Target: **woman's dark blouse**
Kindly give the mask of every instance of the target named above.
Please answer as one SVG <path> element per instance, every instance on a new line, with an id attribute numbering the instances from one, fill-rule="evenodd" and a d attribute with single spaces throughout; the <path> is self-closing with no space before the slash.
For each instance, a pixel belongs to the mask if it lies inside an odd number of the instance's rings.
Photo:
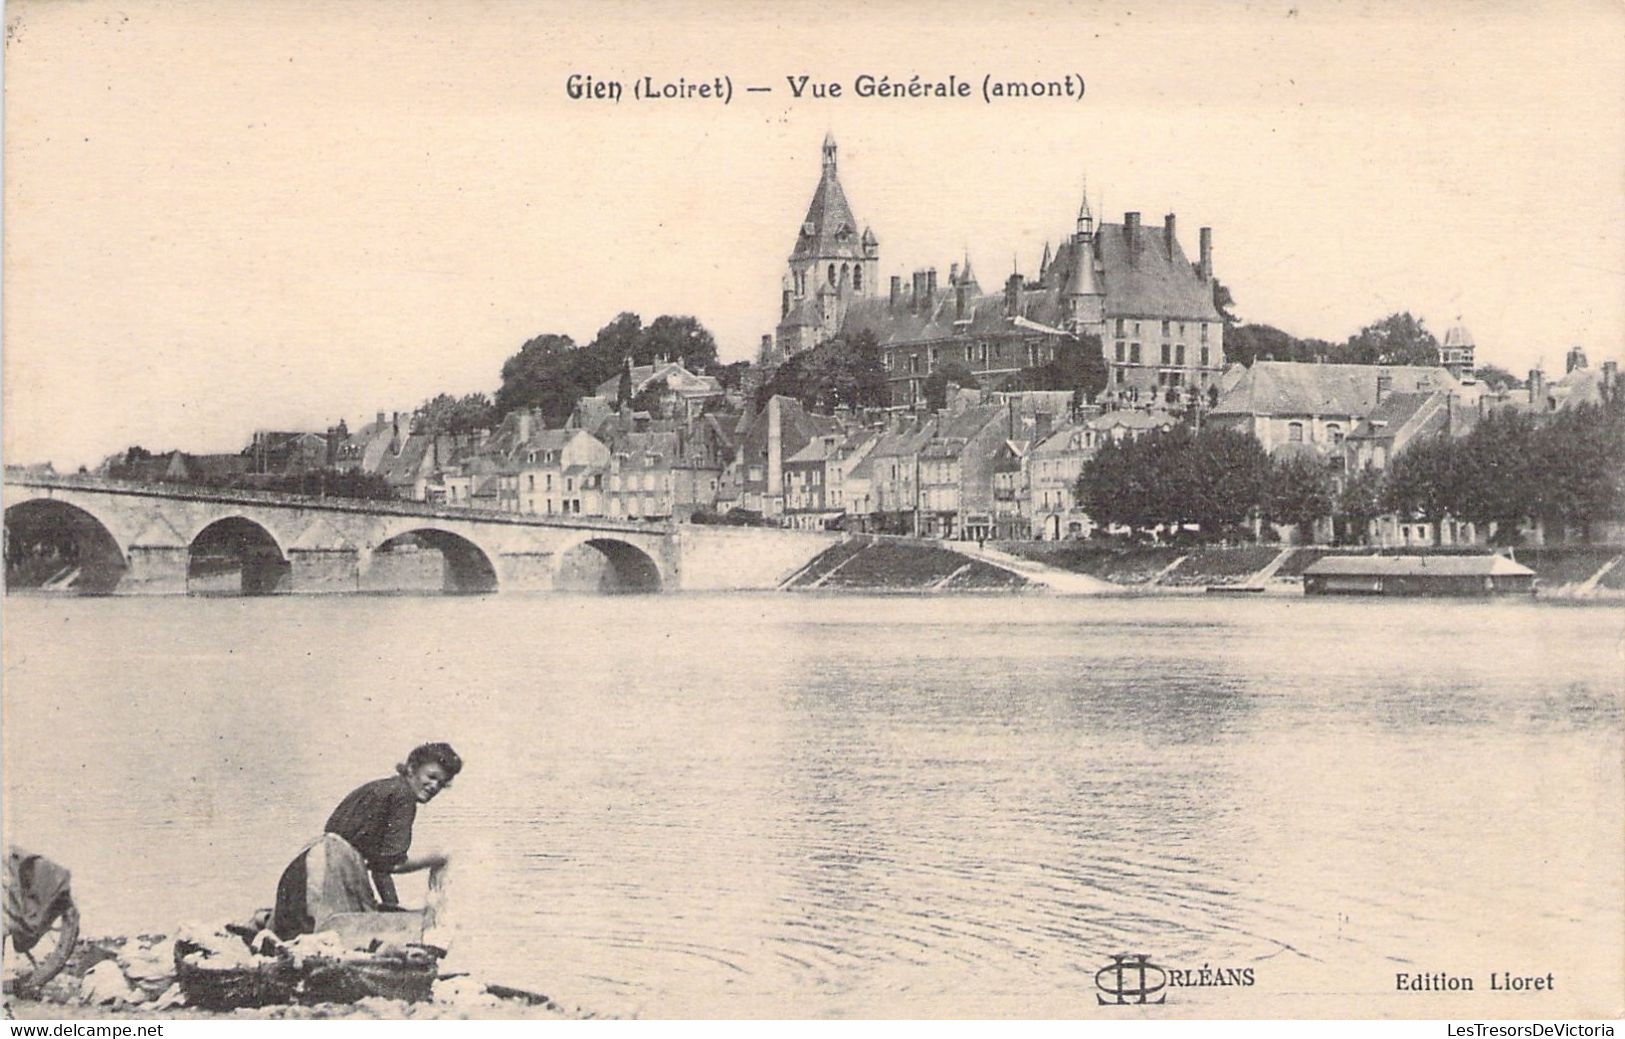
<path id="1" fill-rule="evenodd" d="M 325 831 L 342 837 L 358 851 L 372 871 L 392 872 L 405 861 L 411 841 L 417 801 L 405 776 L 397 775 L 367 783 L 349 794 L 337 807 L 326 822 Z"/>

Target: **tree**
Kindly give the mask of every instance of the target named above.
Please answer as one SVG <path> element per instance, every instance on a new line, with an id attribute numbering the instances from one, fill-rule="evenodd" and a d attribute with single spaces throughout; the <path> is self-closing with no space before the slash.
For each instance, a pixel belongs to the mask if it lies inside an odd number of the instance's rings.
<path id="1" fill-rule="evenodd" d="M 629 357 L 636 364 L 649 364 L 659 355 L 675 361 L 679 356 L 699 367 L 715 363 L 715 339 L 692 317 L 662 315 L 646 328 L 637 314 L 624 311 L 598 331 L 591 343 L 578 347 L 568 336 L 546 335 L 533 338 L 503 364 L 501 387 L 496 396 L 496 407 L 502 414 L 520 408 L 538 408 L 549 426 L 559 425 L 570 415 L 578 399 L 596 393 L 599 387 L 622 372 Z"/>
<path id="2" fill-rule="evenodd" d="M 950 361 L 936 368 L 923 382 L 922 390 L 928 409 L 935 411 L 947 407 L 947 389 L 950 384 L 963 388 L 979 388 L 979 383 L 974 374 L 960 362 Z"/>
<path id="3" fill-rule="evenodd" d="M 434 435 L 445 433 L 465 434 L 491 428 L 495 423 L 495 407 L 485 393 L 471 393 L 459 398 L 448 394 L 440 394 L 421 404 L 413 411 L 412 432 Z"/>
<path id="4" fill-rule="evenodd" d="M 1334 490 L 1330 472 L 1325 462 L 1301 456 L 1295 456 L 1272 464 L 1266 510 L 1274 522 L 1295 525 L 1304 536 L 1312 533 L 1315 522 L 1333 512 Z"/>
<path id="5" fill-rule="evenodd" d="M 1515 538 L 1521 522 L 1536 511 L 1535 493 L 1542 475 L 1536 468 L 1538 450 L 1534 422 L 1528 415 L 1507 411 L 1489 413 L 1458 446 L 1453 456 L 1455 492 L 1446 504 L 1453 515 L 1485 528 L 1495 523 L 1497 540 L 1508 543 Z"/>
<path id="6" fill-rule="evenodd" d="M 1333 361 L 1341 359 L 1341 348 L 1324 340 L 1312 338 L 1302 339 L 1273 326 L 1265 324 L 1241 324 L 1226 328 L 1224 346 L 1226 358 L 1250 367 L 1255 360 L 1268 360 L 1310 362 L 1324 358 Z"/>
<path id="7" fill-rule="evenodd" d="M 713 374 L 725 390 L 736 391 L 742 388 L 744 376 L 753 367 L 749 361 L 737 361 L 713 370 Z"/>
<path id="8" fill-rule="evenodd" d="M 1363 544 L 1368 540 L 1370 523 L 1383 513 L 1382 501 L 1384 474 L 1380 469 L 1365 467 L 1348 475 L 1336 500 L 1336 517 L 1340 522 L 1342 537 Z"/>
<path id="9" fill-rule="evenodd" d="M 502 413 L 535 407 L 557 396 L 559 391 L 557 384 L 567 358 L 578 347 L 569 336 L 549 333 L 534 337 L 523 344 L 518 352 L 505 361 L 501 370 L 501 385 L 496 396 L 496 408 Z"/>
<path id="10" fill-rule="evenodd" d="M 1067 337 L 1057 342 L 1053 358 L 1044 364 L 1025 368 L 1005 378 L 998 388 L 1005 391 L 1062 390 L 1073 392 L 1077 403 L 1092 402 L 1106 389 L 1109 373 L 1100 336 L 1087 333 L 1080 337 Z"/>
<path id="11" fill-rule="evenodd" d="M 1534 496 L 1534 510 L 1543 518 L 1582 529 L 1582 537 L 1588 539 L 1593 521 L 1625 519 L 1625 403 L 1618 397 L 1602 405 L 1585 405 L 1559 412 L 1538 434 L 1535 440 L 1536 467 L 1541 475 Z"/>
<path id="12" fill-rule="evenodd" d="M 1487 364 L 1477 368 L 1474 374 L 1477 379 L 1487 385 L 1494 386 L 1505 389 L 1514 389 L 1522 386 L 1522 382 L 1509 371 L 1499 366 L 1491 364 Z"/>
<path id="13" fill-rule="evenodd" d="M 866 330 L 851 338 L 835 338 L 788 359 L 756 393 L 756 405 L 759 409 L 774 395 L 793 397 L 810 409 L 827 412 L 839 407 L 880 407 L 888 404 L 886 379 L 879 345 L 873 333 Z"/>
<path id="14" fill-rule="evenodd" d="M 1239 323 L 1233 309 L 1235 301 L 1231 292 L 1222 282 L 1214 277 L 1212 285 L 1212 295 L 1214 307 L 1227 327 Z"/>
<path id="15" fill-rule="evenodd" d="M 1405 451 L 1390 461 L 1380 500 L 1384 510 L 1431 523 L 1443 519 L 1459 501 L 1457 460 L 1458 446 L 1444 434 L 1414 441 Z"/>
<path id="16" fill-rule="evenodd" d="M 1417 365 L 1431 366 L 1439 364 L 1439 344 L 1423 323 L 1408 312 L 1399 312 L 1366 326 L 1349 338 L 1343 352 L 1345 362 L 1368 364 Z"/>
<path id="17" fill-rule="evenodd" d="M 689 370 L 702 370 L 714 366 L 717 361 L 717 347 L 713 336 L 694 317 L 661 315 L 642 331 L 634 358 L 640 364 L 652 363 L 657 356 L 672 361 L 681 360 Z"/>
<path id="18" fill-rule="evenodd" d="M 1078 483 L 1078 500 L 1098 523 L 1146 530 L 1158 527 L 1177 532 L 1186 524 L 1198 525 L 1203 540 L 1231 537 L 1266 502 L 1270 477 L 1270 459 L 1253 436 L 1220 427 L 1208 427 L 1198 434 L 1183 425 L 1142 437 L 1104 444 L 1085 465 Z"/>

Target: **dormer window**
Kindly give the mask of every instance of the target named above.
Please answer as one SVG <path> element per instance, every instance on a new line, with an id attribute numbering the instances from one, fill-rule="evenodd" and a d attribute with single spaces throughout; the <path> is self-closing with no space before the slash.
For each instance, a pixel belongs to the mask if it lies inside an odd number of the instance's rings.
<path id="1" fill-rule="evenodd" d="M 812 236 L 814 232 L 814 225 L 811 221 L 804 223 L 802 230 L 802 235 L 808 237 Z"/>

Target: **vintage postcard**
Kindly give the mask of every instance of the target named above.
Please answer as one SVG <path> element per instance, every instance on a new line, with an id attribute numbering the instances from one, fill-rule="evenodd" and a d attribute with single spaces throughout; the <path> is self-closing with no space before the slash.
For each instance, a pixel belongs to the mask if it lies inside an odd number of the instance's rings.
<path id="1" fill-rule="evenodd" d="M 1617 3 L 871 4 L 17 0 L 4 12 L 4 663 L 5 1013 L 16 1018 L 1210 1018 L 1593 1022 L 1625 1014 L 1625 152 L 1625 11 Z"/>

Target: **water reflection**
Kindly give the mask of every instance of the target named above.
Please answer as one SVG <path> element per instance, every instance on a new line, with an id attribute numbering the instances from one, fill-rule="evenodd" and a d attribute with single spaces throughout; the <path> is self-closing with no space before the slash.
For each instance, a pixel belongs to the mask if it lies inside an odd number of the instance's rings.
<path id="1" fill-rule="evenodd" d="M 482 599 L 13 600 L 7 604 L 5 732 L 6 825 L 16 839 L 69 862 L 91 932 L 160 927 L 264 904 L 282 866 L 342 795 L 426 737 L 450 739 L 470 762 L 454 791 L 420 816 L 418 840 L 459 849 L 458 903 L 470 968 L 600 1009 L 658 1015 L 1086 1014 L 1094 972 L 1110 953 L 1142 949 L 1172 961 L 1265 964 L 1278 990 L 1362 977 L 1451 948 L 1471 966 L 1538 947 L 1588 949 L 1594 973 L 1620 960 L 1622 866 L 1619 611 L 1464 605 L 1179 599 L 1096 602 L 1033 598 L 708 596 L 611 599 L 508 596 Z M 1223 993 L 1207 992 L 1188 1005 L 1224 1011 Z"/>

